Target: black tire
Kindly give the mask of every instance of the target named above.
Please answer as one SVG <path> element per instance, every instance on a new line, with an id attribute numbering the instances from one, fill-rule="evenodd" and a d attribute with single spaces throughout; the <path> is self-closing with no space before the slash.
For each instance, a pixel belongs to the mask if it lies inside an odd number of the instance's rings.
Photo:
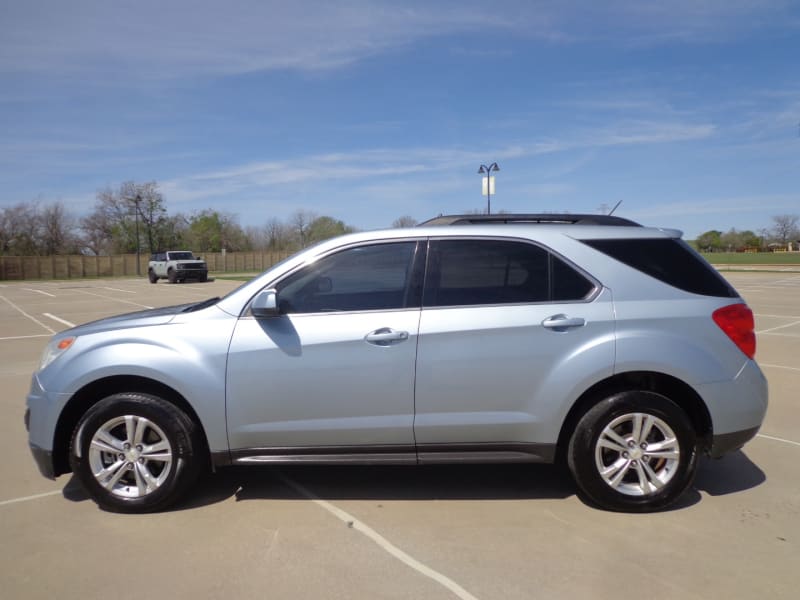
<path id="1" fill-rule="evenodd" d="M 664 509 L 677 500 L 691 484 L 696 472 L 698 456 L 696 434 L 685 412 L 665 396 L 647 391 L 628 391 L 613 395 L 594 406 L 579 421 L 570 440 L 567 456 L 568 465 L 583 497 L 596 505 L 609 510 L 629 512 L 649 512 Z"/>
<path id="2" fill-rule="evenodd" d="M 199 282 L 207 282 L 208 278 L 207 274 L 204 274 L 199 277 Z"/>
<path id="3" fill-rule="evenodd" d="M 198 476 L 203 459 L 195 454 L 202 446 L 196 424 L 180 410 L 170 403 L 155 396 L 137 393 L 118 393 L 103 399 L 86 412 L 79 422 L 73 434 L 70 451 L 70 463 L 73 471 L 91 497 L 101 508 L 115 512 L 138 513 L 162 510 L 179 499 Z"/>
<path id="4" fill-rule="evenodd" d="M 150 283 L 154 284 L 158 282 L 158 277 L 153 270 L 149 270 L 148 273 L 148 278 L 150 282 Z"/>
<path id="5" fill-rule="evenodd" d="M 177 281 L 177 276 L 175 271 L 171 268 L 169 268 L 167 274 L 168 281 L 172 284 L 176 283 Z"/>

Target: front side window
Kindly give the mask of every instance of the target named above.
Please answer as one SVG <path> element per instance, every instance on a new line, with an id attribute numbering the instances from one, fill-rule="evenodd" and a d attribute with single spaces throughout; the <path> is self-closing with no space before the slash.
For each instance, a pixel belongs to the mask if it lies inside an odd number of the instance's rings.
<path id="1" fill-rule="evenodd" d="M 498 240 L 439 240 L 431 243 L 428 271 L 423 302 L 424 306 L 446 306 L 577 301 L 585 299 L 594 289 L 594 284 L 568 264 L 545 249 L 529 243 Z"/>
<path id="2" fill-rule="evenodd" d="M 289 276 L 276 286 L 280 311 L 285 314 L 348 311 L 380 310 L 409 308 L 419 305 L 420 285 L 414 282 L 420 278 L 414 276 L 414 261 L 417 243 L 410 241 L 362 246 L 347 249 L 325 257 Z"/>

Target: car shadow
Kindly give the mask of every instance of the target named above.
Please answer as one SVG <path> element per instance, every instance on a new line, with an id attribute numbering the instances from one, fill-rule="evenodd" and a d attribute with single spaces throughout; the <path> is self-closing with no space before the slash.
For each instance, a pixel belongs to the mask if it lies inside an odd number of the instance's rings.
<path id="1" fill-rule="evenodd" d="M 756 465 L 751 461 L 743 451 L 739 450 L 719 459 L 702 458 L 700 461 L 694 487 L 699 490 L 704 492 L 711 496 L 721 496 L 740 492 L 757 487 L 767 480 L 766 474 Z"/>
<path id="2" fill-rule="evenodd" d="M 188 510 L 234 497 L 237 502 L 259 500 L 308 500 L 310 496 L 331 501 L 344 500 L 493 500 L 567 498 L 575 493 L 574 485 L 567 472 L 552 465 L 446 465 L 424 466 L 300 466 L 282 465 L 278 467 L 232 467 L 204 477 L 187 500 L 175 506 L 172 510 Z"/>
<path id="3" fill-rule="evenodd" d="M 450 500 L 518 500 L 563 499 L 576 494 L 577 490 L 567 469 L 561 465 L 501 464 L 474 465 L 476 464 L 407 466 L 262 466 L 230 467 L 202 476 L 185 500 L 166 510 L 171 512 L 196 509 L 235 498 L 237 502 L 267 500 L 307 500 L 311 497 L 327 500 L 388 500 L 413 501 Z M 682 510 L 700 502 L 702 491 L 713 497 L 741 492 L 755 487 L 766 481 L 766 475 L 743 452 L 738 451 L 720 460 L 701 458 L 695 483 L 668 511 Z M 89 500 L 88 496 L 73 475 L 63 490 L 63 497 L 74 502 Z M 578 495 L 585 504 L 591 504 Z"/>

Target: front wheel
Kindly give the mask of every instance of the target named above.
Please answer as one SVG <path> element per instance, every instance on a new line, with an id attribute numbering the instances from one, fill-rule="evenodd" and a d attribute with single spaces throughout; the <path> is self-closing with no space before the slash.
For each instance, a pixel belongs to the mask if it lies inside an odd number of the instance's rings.
<path id="1" fill-rule="evenodd" d="M 167 274 L 167 278 L 170 283 L 173 284 L 177 282 L 177 275 L 173 268 L 169 268 Z"/>
<path id="2" fill-rule="evenodd" d="M 628 391 L 606 398 L 587 412 L 578 423 L 569 444 L 567 460 L 580 491 L 592 502 L 609 510 L 633 512 L 649 512 L 665 508 L 677 500 L 693 481 L 697 465 L 697 444 L 695 432 L 685 412 L 668 398 L 649 391 Z"/>
<path id="3" fill-rule="evenodd" d="M 171 404 L 155 396 L 135 393 L 121 393 L 107 397 L 95 405 L 82 417 L 73 435 L 70 453 L 71 468 L 89 494 L 101 508 L 118 512 L 136 513 L 160 510 L 176 501 L 198 474 L 201 460 L 195 453 L 200 446 L 196 426 L 184 413 Z"/>

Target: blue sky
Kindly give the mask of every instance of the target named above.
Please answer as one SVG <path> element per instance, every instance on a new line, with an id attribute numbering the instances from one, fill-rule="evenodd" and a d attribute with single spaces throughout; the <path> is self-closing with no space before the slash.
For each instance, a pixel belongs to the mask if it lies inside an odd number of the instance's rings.
<path id="1" fill-rule="evenodd" d="M 243 226 L 260 226 L 273 217 L 286 220 L 297 208 L 333 216 L 364 230 L 386 226 L 403 214 L 417 219 L 484 208 L 477 166 L 495 161 L 501 166 L 491 207 L 517 212 L 594 212 L 623 200 L 617 213 L 646 224 L 683 229 L 689 239 L 708 229 L 759 229 L 770 226 L 772 214 L 800 213 L 800 3 L 744 0 L 611 0 L 606 2 L 470 1 L 158 1 L 27 0 L 0 4 L 0 207 L 28 201 L 63 202 L 76 218 L 90 212 L 98 189 L 128 181 L 158 181 L 170 211 L 190 213 L 208 208 L 234 213 Z"/>

